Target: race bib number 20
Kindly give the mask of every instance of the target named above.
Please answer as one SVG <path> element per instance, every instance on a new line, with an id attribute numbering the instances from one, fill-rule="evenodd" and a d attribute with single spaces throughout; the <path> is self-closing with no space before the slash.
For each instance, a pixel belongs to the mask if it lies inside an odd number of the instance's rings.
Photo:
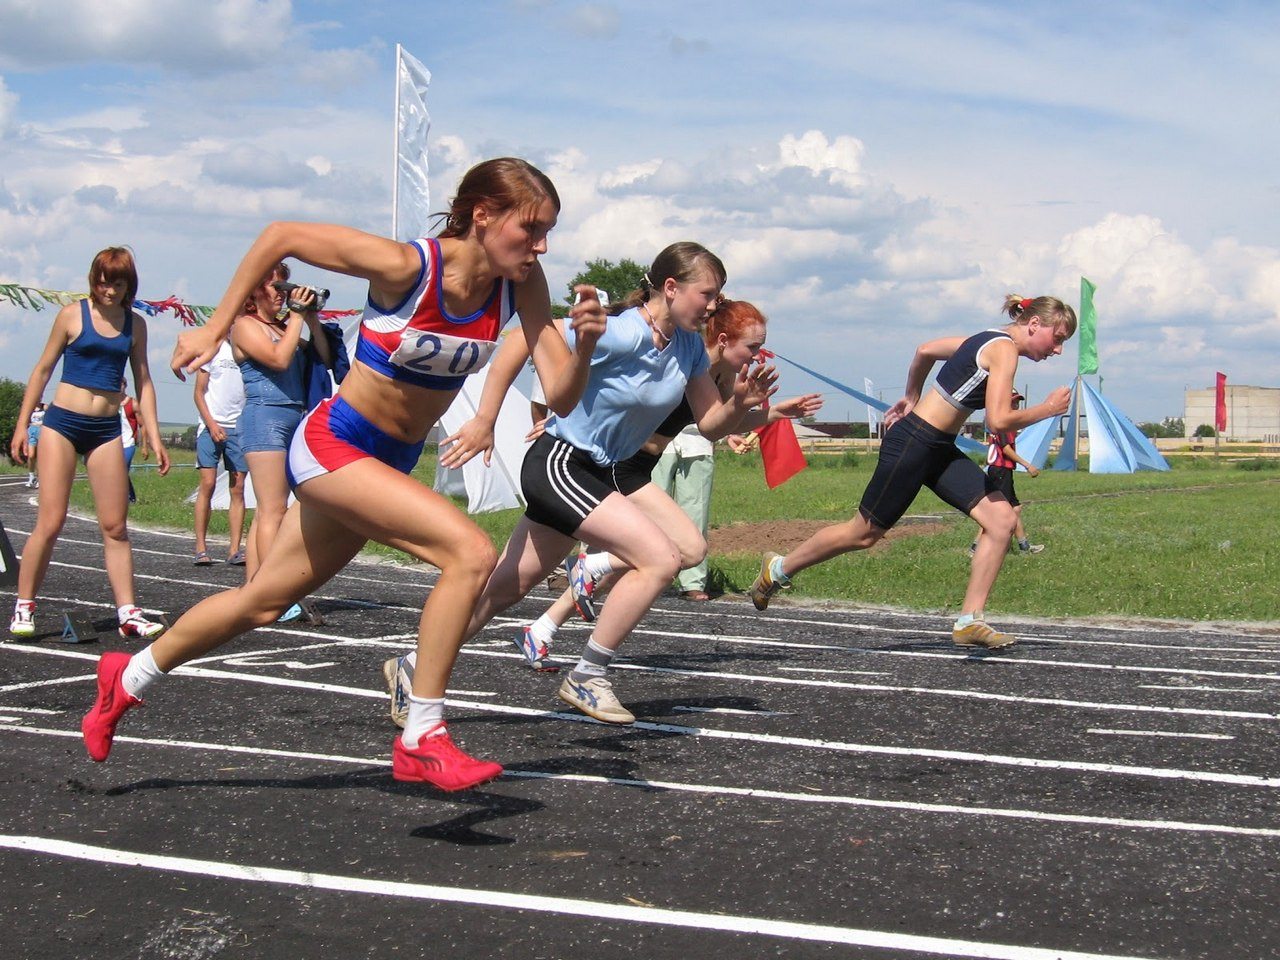
<path id="1" fill-rule="evenodd" d="M 440 377 L 459 377 L 475 372 L 487 363 L 497 347 L 497 343 L 415 330 L 405 330 L 402 334 L 401 342 L 389 359 L 392 364 L 425 375 Z"/>

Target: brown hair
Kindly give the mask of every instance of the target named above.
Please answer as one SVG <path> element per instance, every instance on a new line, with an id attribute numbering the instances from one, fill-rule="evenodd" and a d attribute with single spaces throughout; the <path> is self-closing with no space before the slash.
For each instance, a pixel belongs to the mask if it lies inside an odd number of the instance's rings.
<path id="1" fill-rule="evenodd" d="M 281 261 L 272 268 L 254 288 L 246 299 L 242 309 L 243 314 L 257 315 L 256 304 L 254 300 L 254 293 L 266 283 L 276 281 L 286 281 L 290 278 L 291 270 L 286 262 Z"/>
<path id="2" fill-rule="evenodd" d="M 550 200 L 559 214 L 561 206 L 559 196 L 550 178 L 523 159 L 505 157 L 484 161 L 471 168 L 463 177 L 451 202 L 449 212 L 435 214 L 435 218 L 443 218 L 444 226 L 437 236 L 441 238 L 461 238 L 471 231 L 474 210 L 477 205 L 487 206 L 493 214 L 500 214 L 510 210 L 534 210 L 545 200 Z"/>
<path id="3" fill-rule="evenodd" d="M 130 310 L 138 289 L 138 277 L 133 253 L 129 248 L 121 246 L 104 248 L 96 254 L 91 264 L 88 275 L 91 294 L 93 286 L 101 280 L 113 283 L 119 280 L 126 281 L 126 293 L 123 305 L 126 310 Z"/>
<path id="4" fill-rule="evenodd" d="M 704 330 L 704 340 L 708 345 L 714 344 L 722 332 L 729 341 L 742 340 L 748 327 L 756 325 L 767 327 L 767 318 L 753 305 L 745 300 L 723 300 L 706 324 Z"/>
<path id="5" fill-rule="evenodd" d="M 727 279 L 727 272 L 721 259 L 700 244 L 688 240 L 671 244 L 658 254 L 648 271 L 643 275 L 640 287 L 619 300 L 610 308 L 609 313 L 615 315 L 646 302 L 663 287 L 667 279 L 673 279 L 680 283 L 694 282 L 700 272 L 705 270 L 717 278 L 719 286 L 723 287 Z"/>
<path id="6" fill-rule="evenodd" d="M 1006 298 L 1002 311 L 1014 322 L 1021 325 L 1027 324 L 1032 316 L 1037 316 L 1047 323 L 1051 323 L 1055 329 L 1064 329 L 1067 339 L 1075 333 L 1077 326 L 1077 317 L 1073 308 L 1055 297 L 1043 296 L 1035 298 L 1025 298 L 1017 294 L 1009 294 Z"/>

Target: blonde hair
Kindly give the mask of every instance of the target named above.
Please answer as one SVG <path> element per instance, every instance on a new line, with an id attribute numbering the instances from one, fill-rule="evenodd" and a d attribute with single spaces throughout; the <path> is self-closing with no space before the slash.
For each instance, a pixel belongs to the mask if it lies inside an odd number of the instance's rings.
<path id="1" fill-rule="evenodd" d="M 1001 312 L 1008 315 L 1013 322 L 1022 325 L 1027 324 L 1032 316 L 1038 316 L 1042 321 L 1052 324 L 1055 330 L 1063 329 L 1068 339 L 1074 334 L 1077 327 L 1077 317 L 1073 308 L 1057 298 L 1048 296 L 1025 298 L 1017 294 L 1008 294 Z"/>

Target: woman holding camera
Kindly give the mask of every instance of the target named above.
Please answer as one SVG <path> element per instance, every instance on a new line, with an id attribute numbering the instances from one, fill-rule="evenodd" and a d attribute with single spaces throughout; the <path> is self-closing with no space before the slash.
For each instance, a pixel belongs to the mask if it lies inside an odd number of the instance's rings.
<path id="1" fill-rule="evenodd" d="M 332 363 L 327 339 L 320 330 L 315 291 L 306 287 L 293 288 L 287 301 L 288 311 L 284 319 L 278 319 L 287 302 L 284 291 L 289 275 L 289 266 L 280 262 L 252 291 L 230 329 L 233 355 L 240 368 L 245 389 L 245 405 L 237 425 L 257 504 L 247 543 L 246 576 L 251 580 L 270 548 L 286 512 L 289 490 L 286 466 L 288 446 L 306 411 L 306 345 L 302 337 L 303 326 L 310 328 L 311 340 L 326 366 Z M 303 613 L 295 603 L 280 619 L 293 620 Z"/>

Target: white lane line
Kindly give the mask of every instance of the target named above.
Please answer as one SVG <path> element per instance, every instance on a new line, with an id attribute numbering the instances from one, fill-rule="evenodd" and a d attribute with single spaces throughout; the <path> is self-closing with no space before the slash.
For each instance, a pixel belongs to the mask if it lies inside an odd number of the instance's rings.
<path id="1" fill-rule="evenodd" d="M 0 715 L 0 722 L 7 723 L 15 723 L 20 722 L 23 718 L 15 716 L 8 716 Z"/>
<path id="2" fill-rule="evenodd" d="M 653 667 L 615 662 L 615 669 L 698 678 L 762 684 L 801 686 L 880 693 L 903 693 L 1088 710 L 1213 717 L 1220 719 L 1251 719 L 1276 721 L 1280 716 L 1270 713 L 1116 703 L 1079 701 L 1050 698 L 1037 698 L 963 690 L 852 683 L 843 681 L 785 677 L 769 677 L 756 675 Z M 35 647 L 0 645 L 0 651 L 8 650 L 97 661 L 98 655 L 68 650 L 58 650 Z M 464 647 L 462 653 L 474 656 L 487 656 L 515 660 L 522 660 L 520 654 Z M 393 646 L 390 642 L 376 638 L 352 638 L 335 644 L 355 646 Z M 23 687 L 94 679 L 88 676 L 42 681 L 17 686 Z M 351 687 L 331 687 L 332 691 L 364 696 L 379 695 Z M 195 661 L 173 672 L 197 675 Z M 228 673 L 224 676 L 272 682 L 269 678 L 251 678 L 241 674 Z M 304 687 L 310 686 L 304 681 L 281 681 Z"/>
<path id="3" fill-rule="evenodd" d="M 628 728 L 691 736 L 876 755 L 916 757 L 1017 767 L 1219 783 L 1270 788 L 1280 787 L 1280 778 L 1078 761 L 1068 761 L 937 749 L 895 747 L 683 726 L 643 721 L 638 721 Z M 202 668 L 180 667 L 174 673 L 223 679 L 381 699 L 387 696 L 385 691 L 293 679 Z M 517 716 L 599 724 L 585 715 L 491 703 L 471 702 L 446 696 L 446 706 Z"/>
<path id="4" fill-rule="evenodd" d="M 1139 689 L 1169 690 L 1176 691 L 1211 692 L 1254 694 L 1260 694 L 1264 692 L 1261 688 L 1232 688 L 1200 686 L 1166 685 L 1139 685 Z"/>
<path id="5" fill-rule="evenodd" d="M 1219 662 L 1233 662 L 1264 663 L 1280 666 L 1280 659 L 1272 658 L 1225 657 L 1204 657 L 1200 659 L 1207 659 Z"/>
<path id="6" fill-rule="evenodd" d="M 791 716 L 795 714 L 788 712 L 779 712 L 764 710 L 758 710 L 688 706 L 676 706 L 672 708 L 675 712 L 704 713 L 766 717 Z"/>
<path id="7" fill-rule="evenodd" d="M 1190 733 L 1117 729 L 1090 728 L 1086 731 L 1092 734 L 1175 738 L 1218 740 L 1235 740 L 1233 735 L 1195 733 Z"/>
<path id="8" fill-rule="evenodd" d="M 934 815 L 988 817 L 1127 829 L 1222 834 L 1280 839 L 1280 829 L 1196 822 L 1138 819 L 1047 812 L 1034 810 L 886 800 L 849 796 L 790 792 L 755 788 L 541 771 L 506 769 L 502 779 L 533 779 L 733 797 L 914 812 Z M 146 746 L 253 755 L 275 758 L 310 760 L 364 767 L 390 767 L 387 759 L 323 754 L 200 741 L 184 741 L 119 735 L 113 742 Z M 80 740 L 82 736 L 76 732 L 34 727 L 0 728 L 5 731 Z"/>
<path id="9" fill-rule="evenodd" d="M 2 709 L 8 712 L 25 713 L 53 716 L 59 715 L 64 712 L 58 710 L 28 707 L 22 707 L 9 705 L 5 705 Z"/>
<path id="10" fill-rule="evenodd" d="M 53 678 L 37 681 L 18 683 L 0 686 L 0 693 L 71 683 L 96 680 L 96 676 L 94 674 Z M 6 706 L 5 709 L 17 709 Z"/>
<path id="11" fill-rule="evenodd" d="M 779 667 L 778 669 L 783 672 L 809 673 L 870 676 L 887 676 L 887 673 L 880 671 L 866 671 L 835 669 L 815 668 L 793 667 Z"/>
<path id="12" fill-rule="evenodd" d="M 806 941 L 836 943 L 939 955 L 1006 960 L 1129 960 L 1133 958 L 821 925 L 756 917 L 706 913 L 526 894 L 510 891 L 473 889 L 345 876 L 142 853 L 40 837 L 0 835 L 0 846 L 73 859 L 239 881 L 440 902 L 577 917 Z"/>

